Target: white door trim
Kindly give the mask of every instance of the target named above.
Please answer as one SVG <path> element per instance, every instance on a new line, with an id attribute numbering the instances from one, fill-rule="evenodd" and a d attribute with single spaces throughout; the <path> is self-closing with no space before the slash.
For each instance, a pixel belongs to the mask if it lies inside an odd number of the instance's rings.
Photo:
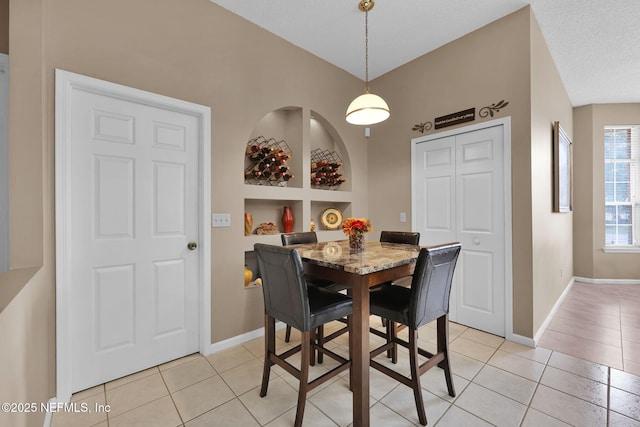
<path id="1" fill-rule="evenodd" d="M 502 126 L 503 132 L 504 153 L 503 157 L 504 177 L 504 217 L 505 227 L 504 234 L 505 262 L 505 269 L 504 273 L 505 281 L 505 339 L 529 345 L 528 338 L 518 336 L 513 334 L 513 287 L 512 264 L 512 207 L 511 184 L 511 117 L 506 117 L 451 130 L 411 139 L 411 158 L 412 208 L 412 229 L 417 229 L 417 211 L 416 194 L 417 188 L 415 184 L 417 177 L 416 171 L 413 166 L 416 158 L 416 149 L 418 144 L 428 141 L 475 131 L 497 126 Z"/>
<path id="2" fill-rule="evenodd" d="M 199 244 L 198 248 L 199 260 L 200 333 L 199 342 L 200 352 L 205 355 L 210 353 L 211 339 L 211 247 L 210 213 L 211 209 L 211 172 L 210 168 L 211 138 L 211 112 L 210 107 L 200 105 L 96 79 L 62 70 L 56 68 L 55 127 L 55 200 L 56 222 L 56 396 L 59 402 L 68 402 L 71 396 L 72 384 L 71 380 L 73 355 L 71 349 L 71 327 L 70 318 L 72 298 L 70 291 L 69 274 L 71 270 L 70 259 L 70 205 L 71 186 L 70 177 L 71 141 L 69 133 L 71 116 L 70 111 L 70 97 L 73 90 L 81 90 L 104 95 L 149 106 L 169 109 L 196 117 L 199 124 L 199 187 L 198 191 L 199 205 L 198 212 Z"/>

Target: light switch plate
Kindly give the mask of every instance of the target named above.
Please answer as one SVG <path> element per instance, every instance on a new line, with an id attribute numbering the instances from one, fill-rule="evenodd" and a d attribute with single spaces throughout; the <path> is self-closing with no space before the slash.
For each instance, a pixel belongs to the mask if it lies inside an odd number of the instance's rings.
<path id="1" fill-rule="evenodd" d="M 217 214 L 212 214 L 212 227 L 230 227 L 230 214 L 226 213 L 221 213 Z"/>
<path id="2" fill-rule="evenodd" d="M 407 217 L 406 212 L 401 212 L 400 215 L 400 222 L 402 223 L 406 223 L 407 221 Z"/>

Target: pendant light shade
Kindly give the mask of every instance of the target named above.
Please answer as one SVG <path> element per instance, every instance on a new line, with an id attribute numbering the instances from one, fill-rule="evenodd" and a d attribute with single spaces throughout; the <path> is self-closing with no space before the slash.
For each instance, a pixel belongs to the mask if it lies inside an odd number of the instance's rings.
<path id="1" fill-rule="evenodd" d="M 382 97 L 369 92 L 368 77 L 368 12 L 375 4 L 373 0 L 361 0 L 359 4 L 359 9 L 365 13 L 365 75 L 366 79 L 365 84 L 365 93 L 354 99 L 347 108 L 346 117 L 346 122 L 357 125 L 372 125 L 386 120 L 390 115 L 389 107 Z"/>
<path id="2" fill-rule="evenodd" d="M 387 119 L 390 115 L 389 108 L 384 99 L 377 95 L 369 93 L 364 94 L 359 96 L 352 101 L 349 106 L 346 113 L 346 122 L 357 125 L 369 125 L 381 122 Z"/>

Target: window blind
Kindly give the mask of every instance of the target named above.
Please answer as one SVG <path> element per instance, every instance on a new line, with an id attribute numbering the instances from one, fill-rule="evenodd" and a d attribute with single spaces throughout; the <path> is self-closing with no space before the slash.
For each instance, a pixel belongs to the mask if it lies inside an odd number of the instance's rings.
<path id="1" fill-rule="evenodd" d="M 619 247 L 640 246 L 640 125 L 618 126 L 605 126 L 604 130 L 605 206 L 605 247 Z"/>

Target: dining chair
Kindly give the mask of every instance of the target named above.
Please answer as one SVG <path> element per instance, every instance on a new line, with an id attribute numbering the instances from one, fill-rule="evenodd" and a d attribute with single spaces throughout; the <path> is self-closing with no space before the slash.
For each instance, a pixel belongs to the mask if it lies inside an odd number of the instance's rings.
<path id="1" fill-rule="evenodd" d="M 449 299 L 455 267 L 461 246 L 458 242 L 421 249 L 416 264 L 410 288 L 388 284 L 373 288 L 370 293 L 370 312 L 387 319 L 387 343 L 370 352 L 370 366 L 413 389 L 414 396 L 420 424 L 427 425 L 427 420 L 421 393 L 420 376 L 436 365 L 443 369 L 449 395 L 453 397 L 455 393 L 451 372 L 448 347 L 449 343 L 448 323 Z M 401 345 L 409 349 L 410 369 L 410 377 L 405 376 L 374 360 L 376 356 L 390 349 L 395 345 Z M 437 349 L 435 355 L 418 347 L 418 328 L 437 319 Z M 397 337 L 395 323 L 406 325 L 409 329 L 408 342 Z M 425 356 L 428 360 L 419 365 L 418 355 Z M 397 364 L 397 359 L 391 361 Z"/>
<path id="2" fill-rule="evenodd" d="M 380 242 L 395 243 L 414 245 L 419 245 L 420 237 L 420 232 L 410 232 L 388 231 L 381 231 Z"/>
<path id="3" fill-rule="evenodd" d="M 388 231 L 382 230 L 380 237 L 380 242 L 412 245 L 416 246 L 419 245 L 420 237 L 420 232 L 414 232 Z M 411 285 L 411 275 L 394 280 L 393 282 L 386 282 L 381 285 L 390 284 L 408 287 Z M 397 360 L 397 345 L 387 351 L 387 356 L 393 360 Z M 370 330 L 375 334 L 381 336 L 386 336 L 382 333 L 372 328 Z M 385 328 L 387 325 L 386 320 L 382 318 L 382 324 Z M 396 333 L 405 327 L 400 325 L 397 328 Z"/>
<path id="4" fill-rule="evenodd" d="M 297 410 L 294 424 L 299 427 L 302 423 L 307 393 L 351 366 L 351 361 L 325 348 L 315 340 L 315 331 L 320 325 L 351 315 L 353 306 L 351 298 L 343 294 L 327 290 L 320 287 L 307 285 L 300 256 L 295 249 L 257 243 L 253 246 L 257 256 L 262 279 L 265 313 L 265 351 L 263 375 L 260 396 L 267 396 L 271 366 L 278 365 L 299 380 Z M 275 320 L 279 320 L 301 331 L 301 344 L 280 354 L 276 352 Z M 338 362 L 337 366 L 313 380 L 309 383 L 309 368 L 312 363 L 312 355 L 316 351 L 325 354 Z M 286 359 L 300 351 L 300 370 L 289 363 Z"/>
<path id="5" fill-rule="evenodd" d="M 318 243 L 317 235 L 315 231 L 310 231 L 308 232 L 298 232 L 282 234 L 281 235 L 282 246 L 286 246 L 298 244 Z M 346 288 L 346 286 L 338 284 L 332 281 L 321 279 L 314 279 L 307 277 L 307 282 L 313 285 L 331 289 L 335 291 L 339 291 Z"/>
<path id="6" fill-rule="evenodd" d="M 381 231 L 380 242 L 393 243 L 412 245 L 416 246 L 419 245 L 420 239 L 420 232 L 411 232 L 389 231 Z M 392 283 L 397 284 L 395 285 L 410 286 L 411 281 L 409 277 L 398 279 Z"/>
<path id="7" fill-rule="evenodd" d="M 315 231 L 309 231 L 307 232 L 297 232 L 281 234 L 282 245 L 285 246 L 299 244 L 318 243 L 317 235 Z M 338 292 L 347 288 L 347 286 L 328 280 L 312 278 L 306 277 L 307 283 L 316 286 Z M 326 339 L 330 340 L 333 339 L 339 335 L 348 331 L 348 327 L 344 327 Z M 317 339 L 321 342 L 325 339 L 323 326 L 321 326 L 317 334 Z M 290 342 L 291 326 L 287 324 L 285 334 L 285 342 Z M 323 363 L 323 357 L 321 353 L 318 356 L 318 363 Z M 346 323 L 346 320 L 342 322 Z"/>

